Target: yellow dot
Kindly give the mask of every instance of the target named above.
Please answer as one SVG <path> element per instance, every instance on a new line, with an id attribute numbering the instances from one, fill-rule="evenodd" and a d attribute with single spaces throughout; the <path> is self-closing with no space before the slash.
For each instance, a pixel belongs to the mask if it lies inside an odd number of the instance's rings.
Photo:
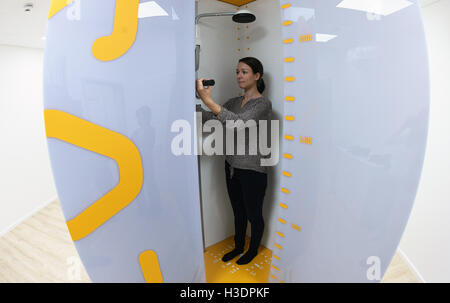
<path id="1" fill-rule="evenodd" d="M 294 121 L 296 119 L 292 116 L 285 116 L 285 120 L 292 121 Z"/>
<path id="2" fill-rule="evenodd" d="M 291 96 L 286 96 L 285 99 L 287 101 L 295 101 L 295 97 Z"/>
<path id="3" fill-rule="evenodd" d="M 290 192 L 289 190 L 285 188 L 281 188 L 281 191 L 287 194 L 291 193 Z"/>
<path id="4" fill-rule="evenodd" d="M 282 173 L 284 176 L 291 177 L 291 173 L 284 171 Z"/>
<path id="5" fill-rule="evenodd" d="M 284 158 L 292 159 L 293 158 L 291 154 L 284 153 L 286 154 L 282 155 L 284 156 Z"/>

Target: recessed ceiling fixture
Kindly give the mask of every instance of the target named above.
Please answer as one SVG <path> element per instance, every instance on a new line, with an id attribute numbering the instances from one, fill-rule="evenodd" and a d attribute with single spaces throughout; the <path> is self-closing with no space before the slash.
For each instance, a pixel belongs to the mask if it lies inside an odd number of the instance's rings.
<path id="1" fill-rule="evenodd" d="M 34 6 L 34 4 L 32 3 L 25 3 L 24 6 L 24 12 L 27 13 L 31 13 Z"/>

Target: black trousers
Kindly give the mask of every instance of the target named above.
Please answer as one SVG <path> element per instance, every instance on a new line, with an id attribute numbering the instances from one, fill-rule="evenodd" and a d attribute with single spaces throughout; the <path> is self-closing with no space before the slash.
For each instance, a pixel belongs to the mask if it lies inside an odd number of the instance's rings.
<path id="1" fill-rule="evenodd" d="M 245 239 L 248 220 L 251 224 L 251 238 L 249 250 L 256 253 L 260 244 L 263 235 L 264 227 L 264 221 L 262 212 L 263 206 L 263 202 L 267 185 L 267 174 L 251 170 L 233 168 L 234 172 L 232 176 L 230 165 L 225 160 L 225 168 L 227 188 L 234 214 L 235 234 L 235 249 L 244 249 Z"/>

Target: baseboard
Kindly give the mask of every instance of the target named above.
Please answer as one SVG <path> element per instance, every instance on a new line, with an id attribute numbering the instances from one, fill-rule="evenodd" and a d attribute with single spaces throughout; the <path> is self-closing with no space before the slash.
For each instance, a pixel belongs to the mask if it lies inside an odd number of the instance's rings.
<path id="1" fill-rule="evenodd" d="M 405 261 L 410 269 L 416 277 L 421 283 L 426 283 L 426 281 L 425 280 L 417 269 L 404 252 L 400 249 L 398 249 L 397 252 L 401 258 Z"/>
<path id="2" fill-rule="evenodd" d="M 5 229 L 1 231 L 0 232 L 0 238 L 12 230 L 21 223 L 50 204 L 51 203 L 57 200 L 57 195 L 46 201 L 24 216 L 22 217 Z"/>

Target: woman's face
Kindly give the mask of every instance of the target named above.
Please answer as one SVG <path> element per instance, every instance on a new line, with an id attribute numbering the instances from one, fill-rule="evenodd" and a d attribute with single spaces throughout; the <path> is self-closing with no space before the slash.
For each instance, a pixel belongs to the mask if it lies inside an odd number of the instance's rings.
<path id="1" fill-rule="evenodd" d="M 239 62 L 236 70 L 237 80 L 240 88 L 243 89 L 248 89 L 257 84 L 257 80 L 259 79 L 260 75 L 259 73 L 254 74 L 253 71 L 250 66 L 242 62 Z"/>

